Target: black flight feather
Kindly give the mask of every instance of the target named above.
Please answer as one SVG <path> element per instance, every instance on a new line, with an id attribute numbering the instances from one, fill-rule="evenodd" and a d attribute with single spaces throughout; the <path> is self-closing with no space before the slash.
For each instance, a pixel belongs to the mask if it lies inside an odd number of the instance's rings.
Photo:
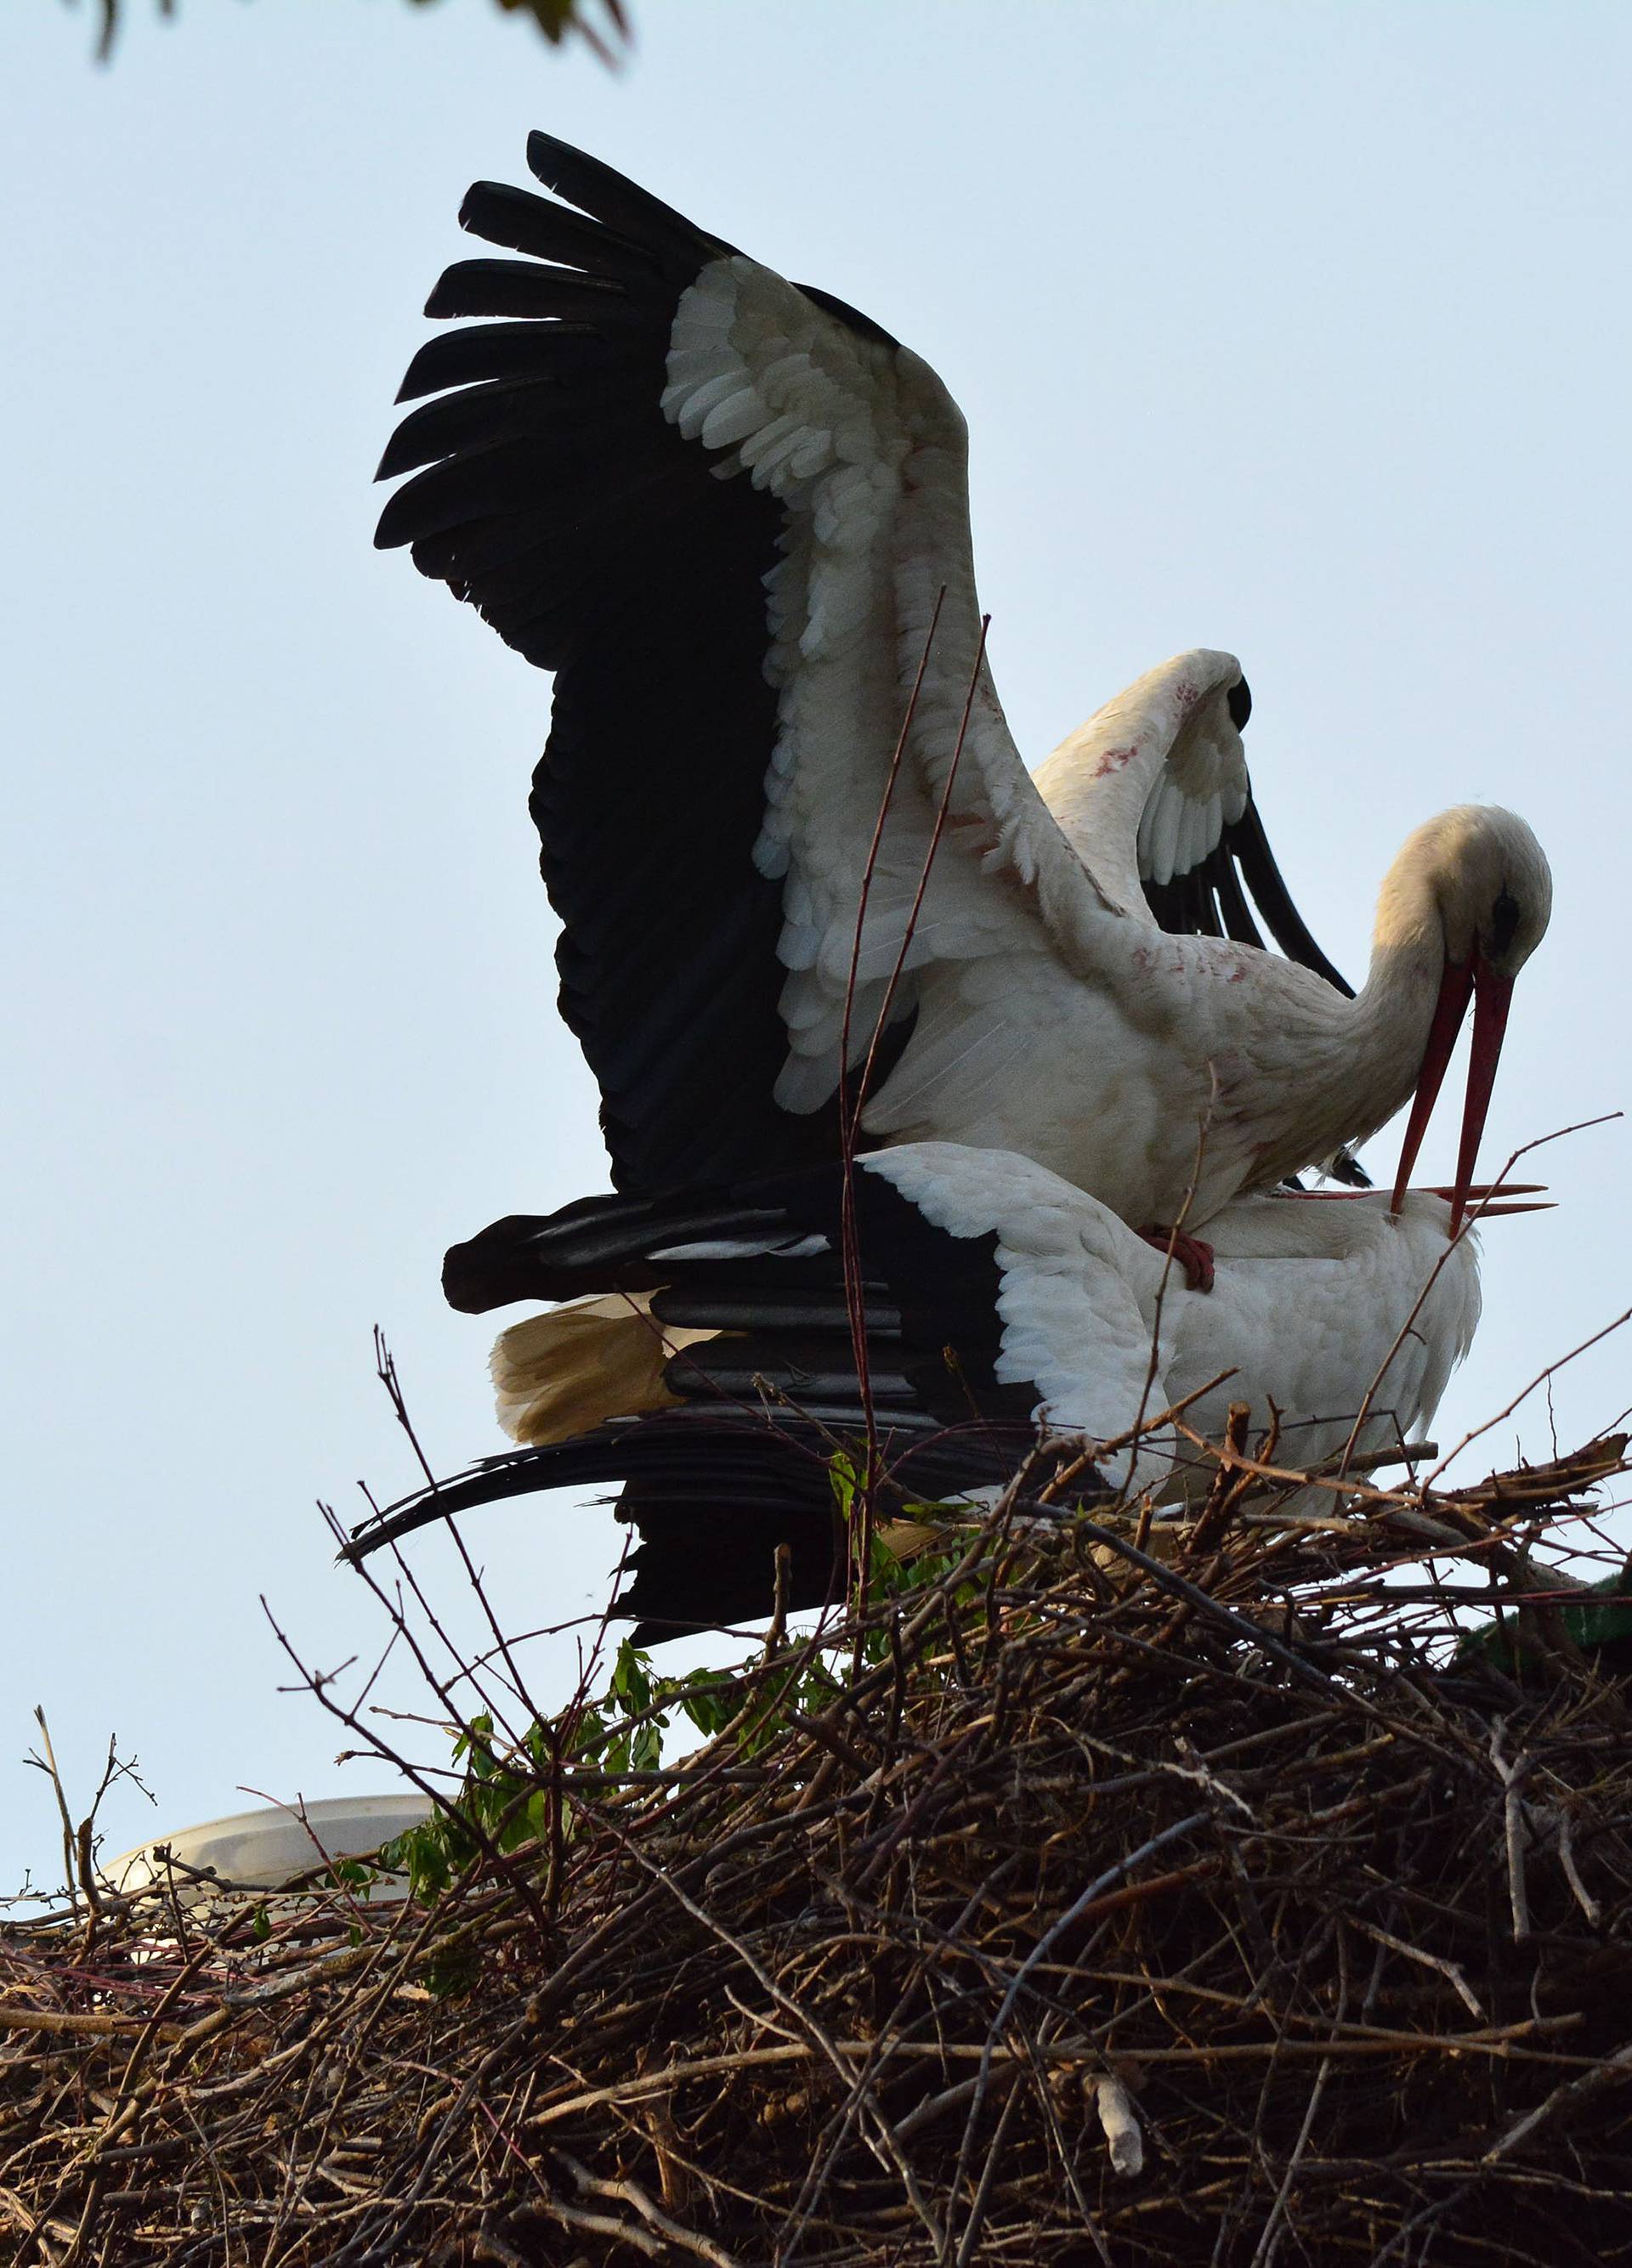
<path id="1" fill-rule="evenodd" d="M 566 1442 L 493 1458 L 397 1504 L 357 1530 L 341 1555 L 355 1562 L 443 1517 L 540 1491 L 617 1486 L 617 1513 L 642 1538 L 629 1557 L 615 1614 L 636 1620 L 635 1643 L 646 1645 L 690 1631 L 727 1626 L 766 1616 L 774 1603 L 776 1548 L 791 1547 L 790 1608 L 818 1608 L 838 1594 L 844 1580 L 846 1539 L 833 1484 L 834 1411 L 821 1416 L 735 1411 L 700 1403 L 614 1423 Z M 897 1414 L 882 1419 L 879 1440 L 883 1469 L 878 1506 L 884 1519 L 905 1516 L 978 1486 L 1001 1485 L 1035 1438 L 1028 1426 L 970 1424 L 950 1429 Z"/>

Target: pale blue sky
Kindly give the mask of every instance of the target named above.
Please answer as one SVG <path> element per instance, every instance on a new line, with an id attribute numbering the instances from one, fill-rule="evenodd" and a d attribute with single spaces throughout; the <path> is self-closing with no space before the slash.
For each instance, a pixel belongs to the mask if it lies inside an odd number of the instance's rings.
<path id="1" fill-rule="evenodd" d="M 1001 691 L 1033 759 L 1133 675 L 1183 645 L 1232 646 L 1252 678 L 1254 777 L 1281 861 L 1322 942 L 1358 978 L 1377 881 L 1408 827 L 1450 801 L 1505 800 L 1532 819 L 1555 864 L 1554 929 L 1520 988 L 1488 1152 L 1626 1101 L 1628 100 L 1632 11 L 1606 4 L 921 4 L 896 0 L 636 0 L 640 47 L 616 78 L 476 0 L 186 0 L 174 26 L 134 18 L 112 69 L 92 68 L 87 11 L 12 0 L 0 26 L 7 351 L 0 361 L 7 760 L 5 1472 L 10 1492 L 0 1701 L 0 1886 L 54 1861 L 48 1791 L 19 1764 L 43 1700 L 77 1793 L 115 1728 L 160 1797 L 109 1806 L 112 1843 L 242 1807 L 240 1783 L 283 1796 L 378 1787 L 377 1767 L 334 1768 L 335 1729 L 284 1682 L 257 1593 L 322 1664 L 378 1646 L 379 1625 L 310 1506 L 411 1486 L 414 1472 L 371 1373 L 370 1325 L 386 1326 L 431 1454 L 446 1468 L 496 1447 L 484 1365 L 491 1328 L 441 1307 L 439 1252 L 503 1211 L 540 1210 L 604 1183 L 590 1085 L 554 1015 L 550 932 L 524 798 L 548 713 L 548 685 L 398 556 L 373 554 L 372 475 L 431 283 L 467 247 L 454 219 L 470 178 L 521 179 L 529 126 L 581 142 L 732 241 L 864 308 L 933 360 L 970 416 L 977 548 Z M 1452 1440 L 1627 1301 L 1619 1248 L 1597 1226 L 1628 1153 L 1615 1126 L 1547 1155 L 1562 1211 L 1490 1231 L 1484 1331 L 1437 1429 Z M 517 1627 L 599 1602 L 617 1538 L 609 1518 L 538 1501 L 468 1523 Z M 1560 1380 L 1559 1432 L 1573 1440 L 1632 1401 L 1621 1341 Z M 1495 1437 L 1546 1451 L 1545 1405 Z M 1425 1163 L 1448 1173 L 1455 1135 L 1444 1112 Z M 552 1697 L 571 1674 L 559 1645 L 537 1673 Z M 451 1593 L 443 1545 L 418 1557 Z"/>

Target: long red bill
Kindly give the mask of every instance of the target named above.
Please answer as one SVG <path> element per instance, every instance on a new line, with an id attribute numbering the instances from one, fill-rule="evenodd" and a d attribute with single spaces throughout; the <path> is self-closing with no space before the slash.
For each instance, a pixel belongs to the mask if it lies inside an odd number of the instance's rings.
<path id="1" fill-rule="evenodd" d="M 1471 1183 L 1466 1193 L 1466 1202 L 1476 1204 L 1495 1198 L 1509 1199 L 1547 1196 L 1548 1185 L 1512 1182 L 1503 1180 L 1492 1183 Z M 1456 1194 L 1453 1187 L 1444 1185 L 1427 1185 L 1433 1195 L 1451 1202 Z"/>
<path id="2" fill-rule="evenodd" d="M 1457 1235 L 1467 1206 L 1479 1145 L 1483 1133 L 1510 1005 L 1514 978 L 1494 971 L 1475 954 L 1473 964 L 1474 1009 L 1468 1079 L 1455 1182 L 1451 1197 L 1451 1236 Z"/>
<path id="3" fill-rule="evenodd" d="M 1424 1052 L 1391 1201 L 1391 1211 L 1398 1214 L 1474 986 L 1474 958 L 1462 963 L 1447 960 Z M 1465 1179 L 1458 1167 L 1458 1183 Z"/>
<path id="4" fill-rule="evenodd" d="M 1503 1182 L 1492 1183 L 1472 1183 L 1466 1194 L 1468 1205 L 1490 1207 L 1493 1200 L 1545 1197 L 1548 1185 Z M 1377 1195 L 1371 1189 L 1322 1189 L 1310 1190 L 1281 1191 L 1277 1194 L 1305 1202 L 1365 1202 Z M 1449 1203 L 1456 1195 L 1453 1186 L 1424 1184 L 1422 1190 Z"/>

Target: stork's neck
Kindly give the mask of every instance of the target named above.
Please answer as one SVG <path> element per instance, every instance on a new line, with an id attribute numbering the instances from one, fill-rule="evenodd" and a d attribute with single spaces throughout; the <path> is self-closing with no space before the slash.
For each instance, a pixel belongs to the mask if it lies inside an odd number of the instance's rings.
<path id="1" fill-rule="evenodd" d="M 1367 982 L 1343 1016 L 1346 1062 L 1333 1062 L 1333 1086 L 1355 1113 L 1353 1125 L 1339 1140 L 1358 1143 L 1375 1132 L 1410 1098 L 1418 1080 L 1445 966 L 1445 941 L 1431 867 L 1417 855 L 1415 837 L 1386 874 L 1380 892 Z"/>
<path id="2" fill-rule="evenodd" d="M 1376 936 L 1367 980 L 1348 1009 L 1354 1099 L 1362 1112 L 1352 1138 L 1357 1141 L 1374 1132 L 1409 1099 L 1417 1083 L 1444 968 L 1444 946 L 1436 920 L 1431 933 L 1424 927 L 1407 938 Z"/>
<path id="3" fill-rule="evenodd" d="M 1442 929 L 1431 895 L 1407 909 L 1390 894 L 1391 874 L 1379 910 L 1367 981 L 1355 999 L 1345 999 L 1323 986 L 1318 1014 L 1303 1036 L 1303 1058 L 1286 1087 L 1287 1113 L 1263 1151 L 1264 1162 L 1276 1175 L 1292 1172 L 1340 1146 L 1362 1143 L 1388 1121 L 1415 1091 L 1446 960 Z"/>

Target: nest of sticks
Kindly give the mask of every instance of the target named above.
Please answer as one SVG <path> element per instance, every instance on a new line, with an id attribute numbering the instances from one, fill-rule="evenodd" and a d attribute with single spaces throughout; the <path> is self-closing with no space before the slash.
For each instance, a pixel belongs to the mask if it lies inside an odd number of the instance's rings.
<path id="1" fill-rule="evenodd" d="M 1036 1459 L 983 1524 L 949 1530 L 810 1641 L 776 1630 L 748 1664 L 709 1687 L 723 1724 L 678 1763 L 651 1762 L 661 1697 L 625 1656 L 619 1748 L 585 1696 L 509 1756 L 497 1734 L 470 1731 L 486 1806 L 462 1798 L 440 1892 L 388 1904 L 348 1881 L 271 1902 L 82 1891 L 77 1910 L 4 1933 L 0 2205 L 19 2264 L 521 2263 L 929 2264 L 1609 2261 L 1632 2258 L 1632 1748 L 1614 1644 L 1591 1633 L 1547 1567 L 1549 1548 L 1582 1549 L 1589 1489 L 1624 1468 L 1619 1440 L 1456 1493 L 1412 1485 L 1297 1496 L 1224 1445 L 1204 1508 L 1170 1528 L 1134 1510 L 1074 1515 Z M 1466 1609 L 1503 1600 L 1515 1616 L 1503 1646 L 1468 1649 Z"/>

